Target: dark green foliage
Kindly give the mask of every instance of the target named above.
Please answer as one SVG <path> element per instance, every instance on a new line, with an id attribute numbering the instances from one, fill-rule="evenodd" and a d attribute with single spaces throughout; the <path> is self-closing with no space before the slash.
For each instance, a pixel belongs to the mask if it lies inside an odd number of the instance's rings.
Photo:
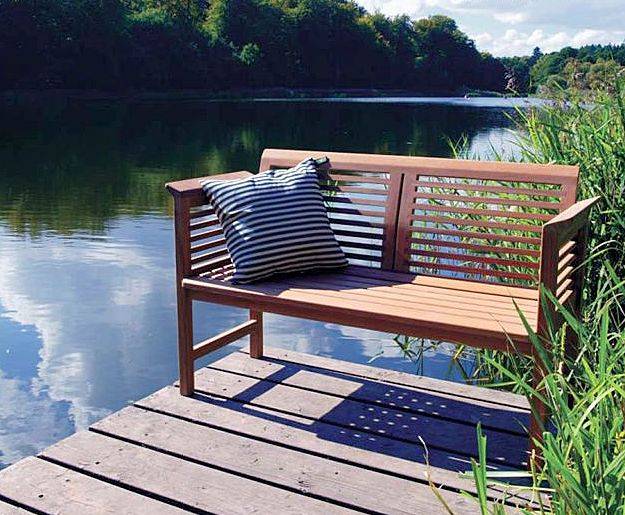
<path id="1" fill-rule="evenodd" d="M 576 86 L 571 79 L 571 72 L 574 67 L 576 72 L 581 71 L 585 75 L 590 72 L 590 82 L 597 82 L 592 79 L 594 68 L 594 75 L 605 67 L 605 63 L 610 63 L 612 69 L 625 66 L 625 43 L 620 45 L 588 45 L 577 49 L 566 47 L 559 51 L 543 55 L 532 67 L 530 72 L 531 82 L 535 88 L 546 87 L 551 90 L 558 86 L 567 87 Z"/>
<path id="2" fill-rule="evenodd" d="M 0 51 L 0 89 L 36 89 L 59 88 L 111 90 L 226 89 L 253 87 L 338 88 L 391 88 L 441 93 L 461 92 L 469 88 L 505 91 L 505 69 L 500 61 L 487 54 L 480 54 L 471 40 L 459 30 L 452 19 L 438 15 L 415 22 L 406 16 L 391 18 L 378 14 L 370 14 L 350 0 L 0 0 Z"/>

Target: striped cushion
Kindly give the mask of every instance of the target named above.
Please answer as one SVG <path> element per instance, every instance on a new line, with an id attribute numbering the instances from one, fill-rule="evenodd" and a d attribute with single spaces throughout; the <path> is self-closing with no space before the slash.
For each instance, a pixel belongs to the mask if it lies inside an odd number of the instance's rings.
<path id="1" fill-rule="evenodd" d="M 235 267 L 232 281 L 238 283 L 250 283 L 275 274 L 347 266 L 347 260 L 332 231 L 320 189 L 317 168 L 319 161 L 309 158 L 291 169 L 268 170 L 250 178 L 232 181 L 206 180 L 201 184 L 210 202 L 215 209 L 224 232 L 227 247 Z"/>

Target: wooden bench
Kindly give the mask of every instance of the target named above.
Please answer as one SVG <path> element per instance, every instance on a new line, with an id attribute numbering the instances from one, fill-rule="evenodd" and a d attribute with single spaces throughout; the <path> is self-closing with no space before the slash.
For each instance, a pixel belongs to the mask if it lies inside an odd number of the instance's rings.
<path id="1" fill-rule="evenodd" d="M 187 397 L 194 392 L 194 361 L 203 356 L 249 334 L 252 358 L 263 356 L 263 311 L 399 334 L 460 343 L 476 347 L 536 355 L 517 309 L 521 310 L 534 331 L 546 336 L 548 317 L 557 325 L 563 322 L 549 305 L 539 302 L 539 284 L 551 292 L 565 305 L 579 310 L 588 216 L 596 198 L 575 203 L 578 177 L 577 167 L 312 151 L 264 150 L 259 170 L 289 167 L 310 156 L 329 156 L 329 169 L 323 173 L 322 188 L 335 234 L 352 264 L 344 271 L 276 278 L 251 285 L 236 285 L 229 282 L 233 269 L 220 226 L 196 178 L 170 183 L 166 186 L 174 197 L 179 340 L 180 392 Z M 225 333 L 193 345 L 192 304 L 193 300 L 217 303 L 249 309 L 249 320 Z M 530 428 L 531 437 L 540 438 L 546 414 L 542 402 L 531 399 L 535 416 Z M 234 179 L 249 176 L 250 172 L 236 172 L 211 178 Z M 537 385 L 544 373 L 537 358 L 534 377 Z M 571 334 L 568 346 L 576 344 Z"/>

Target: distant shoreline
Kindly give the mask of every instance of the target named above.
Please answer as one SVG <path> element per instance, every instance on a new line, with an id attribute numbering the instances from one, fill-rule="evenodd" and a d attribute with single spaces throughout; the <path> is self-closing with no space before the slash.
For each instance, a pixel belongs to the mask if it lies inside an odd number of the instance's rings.
<path id="1" fill-rule="evenodd" d="M 0 91 L 0 99 L 4 102 L 24 102 L 42 100 L 93 100 L 154 101 L 212 101 L 229 100 L 318 99 L 363 98 L 413 97 L 434 98 L 482 97 L 507 98 L 503 95 L 495 92 L 466 90 L 458 91 L 424 92 L 420 91 L 368 88 L 277 88 L 242 89 L 222 91 L 200 90 L 138 91 L 114 91 L 53 89 L 31 90 L 16 90 Z"/>

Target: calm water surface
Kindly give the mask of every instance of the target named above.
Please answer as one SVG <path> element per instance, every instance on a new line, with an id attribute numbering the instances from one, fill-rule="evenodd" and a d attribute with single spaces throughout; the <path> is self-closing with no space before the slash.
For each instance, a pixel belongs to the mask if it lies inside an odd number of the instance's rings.
<path id="1" fill-rule="evenodd" d="M 508 145 L 510 124 L 502 109 L 512 104 L 499 101 L 405 101 L 294 102 L 175 102 L 151 104 L 105 103 L 70 103 L 0 106 L 0 468 L 32 453 L 175 380 L 177 374 L 173 245 L 171 205 L 162 185 L 168 180 L 241 169 L 255 170 L 264 147 L 300 148 L 436 156 L 449 156 L 447 139 L 456 140 L 465 134 L 476 151 Z M 416 363 L 403 357 L 391 335 L 276 316 L 266 316 L 266 340 L 269 345 L 363 363 L 373 360 L 379 366 L 462 382 L 471 360 L 451 361 L 452 345 L 427 348 Z M 245 312 L 231 308 L 203 305 L 196 310 L 196 334 L 208 336 L 244 321 Z"/>

